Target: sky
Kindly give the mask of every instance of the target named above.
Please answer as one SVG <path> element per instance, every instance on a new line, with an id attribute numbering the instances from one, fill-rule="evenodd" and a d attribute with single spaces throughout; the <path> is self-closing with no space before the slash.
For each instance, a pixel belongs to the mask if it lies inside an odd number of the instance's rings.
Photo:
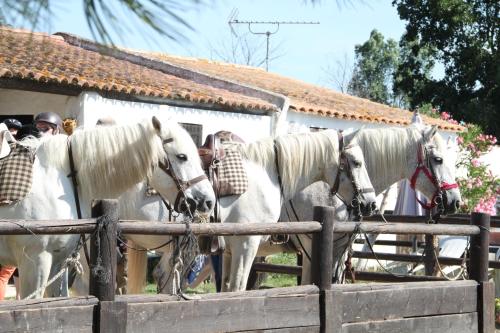
<path id="1" fill-rule="evenodd" d="M 347 56 L 352 65 L 354 61 L 354 46 L 368 40 L 371 31 L 376 28 L 387 38 L 399 39 L 404 31 L 405 23 L 399 19 L 396 9 L 391 5 L 392 0 L 352 0 L 353 6 L 345 0 L 323 0 L 313 5 L 311 1 L 299 0 L 241 0 L 237 1 L 221 0 L 209 2 L 205 0 L 205 4 L 180 12 L 179 15 L 193 27 L 193 31 L 186 29 L 179 29 L 188 39 L 179 43 L 164 39 L 150 30 L 143 28 L 128 15 L 122 13 L 117 9 L 115 13 L 132 27 L 129 31 L 123 32 L 121 36 L 113 35 L 115 45 L 127 48 L 167 53 L 182 56 L 217 59 L 216 51 L 225 54 L 224 45 L 229 46 L 232 36 L 228 21 L 231 14 L 237 12 L 236 18 L 241 21 L 309 21 L 320 22 L 320 25 L 281 25 L 278 31 L 270 37 L 271 56 L 278 56 L 269 63 L 269 71 L 311 83 L 330 87 L 325 69 L 334 67 L 337 60 L 342 60 Z M 51 0 L 53 16 L 49 24 L 44 24 L 35 30 L 49 33 L 66 32 L 92 39 L 92 35 L 85 21 L 81 0 Z M 253 46 L 263 56 L 265 53 L 265 35 L 249 36 Z M 257 32 L 275 31 L 275 26 L 265 25 L 254 25 L 251 29 Z M 240 25 L 234 27 L 237 34 L 249 34 L 247 25 Z M 25 24 L 24 28 L 30 27 Z"/>

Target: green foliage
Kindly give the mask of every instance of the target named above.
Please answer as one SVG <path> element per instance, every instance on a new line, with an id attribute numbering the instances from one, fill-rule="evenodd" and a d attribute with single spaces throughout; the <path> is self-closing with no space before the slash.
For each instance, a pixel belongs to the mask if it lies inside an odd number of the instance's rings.
<path id="1" fill-rule="evenodd" d="M 392 78 L 394 71 L 398 64 L 399 50 L 397 42 L 392 39 L 385 40 L 383 35 L 376 30 L 372 30 L 369 39 L 363 44 L 355 46 L 356 62 L 352 78 L 349 84 L 348 90 L 351 94 L 377 102 L 387 104 L 393 104 L 395 98 L 392 93 Z"/>
<path id="2" fill-rule="evenodd" d="M 262 286 L 266 288 L 288 287 L 297 285 L 297 278 L 292 275 L 272 273 L 268 273 L 267 277 Z M 283 253 L 274 255 L 268 257 L 266 261 L 270 263 L 275 264 L 295 266 L 297 263 L 297 258 L 296 254 L 286 253 Z"/>
<path id="3" fill-rule="evenodd" d="M 488 133 L 500 136 L 500 124 L 498 120 L 500 113 L 500 2 L 495 0 L 435 0 L 431 1 L 419 0 L 392 0 L 402 20 L 407 20 L 406 31 L 402 41 L 410 45 L 414 56 L 427 55 L 444 65 L 445 75 L 440 79 L 434 79 L 425 75 L 427 62 L 419 63 L 401 62 L 397 89 L 408 94 L 412 107 L 427 103 L 431 103 L 439 109 L 448 111 L 457 119 L 482 125 Z"/>

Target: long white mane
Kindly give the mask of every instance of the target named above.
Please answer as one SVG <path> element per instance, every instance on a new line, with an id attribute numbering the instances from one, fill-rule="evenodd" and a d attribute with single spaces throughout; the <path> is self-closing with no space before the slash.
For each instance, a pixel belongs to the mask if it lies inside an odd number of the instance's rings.
<path id="1" fill-rule="evenodd" d="M 385 188 L 377 188 L 377 184 L 387 184 L 389 179 L 394 178 L 394 173 L 403 172 L 406 168 L 411 156 L 416 156 L 418 144 L 423 138 L 421 130 L 416 125 L 403 128 L 375 129 L 361 129 L 356 137 L 364 156 L 368 172 L 377 193 Z M 439 135 L 435 135 L 433 141 L 439 151 L 443 151 L 444 142 Z"/>
<path id="2" fill-rule="evenodd" d="M 144 180 L 152 174 L 152 166 L 157 164 L 163 153 L 161 143 L 151 122 L 140 124 L 120 126 L 103 127 L 75 132 L 72 136 L 58 135 L 47 139 L 43 139 L 37 151 L 37 155 L 41 157 L 41 162 L 59 169 L 69 171 L 68 145 L 70 141 L 79 186 L 83 194 L 90 198 L 116 197 L 134 184 Z"/>
<path id="3" fill-rule="evenodd" d="M 265 139 L 246 145 L 240 146 L 240 150 L 244 158 L 255 162 L 265 167 L 268 172 L 276 172 L 276 165 L 274 144 L 276 144 L 278 151 L 278 161 L 280 169 L 279 171 L 283 186 L 283 190 L 285 198 L 289 198 L 295 194 L 299 186 L 302 186 L 301 181 L 315 170 L 327 169 L 325 166 L 332 167 L 338 166 L 338 139 L 337 132 L 333 130 L 320 131 L 322 132 L 294 134 L 280 137 L 275 140 L 271 138 Z"/>

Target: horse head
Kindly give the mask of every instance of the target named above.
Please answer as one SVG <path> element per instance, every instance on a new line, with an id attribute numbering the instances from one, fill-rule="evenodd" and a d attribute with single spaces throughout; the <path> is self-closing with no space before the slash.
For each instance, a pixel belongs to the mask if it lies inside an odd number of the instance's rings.
<path id="1" fill-rule="evenodd" d="M 454 214 L 460 206 L 461 202 L 461 196 L 455 178 L 455 166 L 446 149 L 446 144 L 440 135 L 437 135 L 437 130 L 436 126 L 421 128 L 422 138 L 417 147 L 416 160 L 416 167 L 410 180 L 412 188 L 416 189 L 423 193 L 431 202 L 423 207 L 429 208 L 437 206 L 440 212 L 446 214 Z"/>
<path id="2" fill-rule="evenodd" d="M 153 126 L 157 133 L 163 154 L 159 161 L 159 167 L 154 169 L 151 179 L 151 185 L 166 199 L 171 202 L 175 202 L 174 209 L 179 212 L 192 216 L 195 211 L 208 215 L 213 210 L 215 201 L 215 195 L 211 185 L 202 169 L 200 160 L 197 149 L 192 139 L 186 130 L 176 123 L 171 121 L 163 125 L 156 117 L 152 117 L 152 122 Z"/>
<path id="3" fill-rule="evenodd" d="M 356 133 L 347 146 L 343 147 L 343 140 L 340 135 L 340 154 L 339 169 L 333 190 L 344 201 L 346 205 L 352 209 L 358 214 L 365 216 L 369 216 L 373 214 L 377 207 L 376 202 L 376 196 L 367 171 L 366 165 L 361 147 L 356 143 Z"/>

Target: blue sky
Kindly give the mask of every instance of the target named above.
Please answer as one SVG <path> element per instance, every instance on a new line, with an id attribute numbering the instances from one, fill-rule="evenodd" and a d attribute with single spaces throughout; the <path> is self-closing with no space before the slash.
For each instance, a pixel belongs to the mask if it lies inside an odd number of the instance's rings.
<path id="1" fill-rule="evenodd" d="M 399 39 L 404 30 L 404 22 L 399 19 L 395 8 L 391 6 L 391 0 L 353 0 L 356 6 L 342 5 L 340 9 L 335 0 L 322 0 L 319 4 L 311 5 L 310 1 L 296 0 L 260 0 L 220 1 L 200 6 L 179 14 L 192 25 L 195 31 L 182 30 L 190 40 L 181 44 L 165 40 L 146 29 L 124 33 L 122 39 L 114 38 L 117 45 L 129 48 L 162 52 L 184 56 L 191 56 L 205 58 L 215 58 L 214 49 L 221 49 L 222 44 L 229 44 L 231 37 L 230 29 L 227 21 L 232 11 L 237 8 L 239 20 L 276 21 L 319 21 L 320 25 L 282 25 L 277 33 L 271 37 L 271 49 L 279 44 L 279 49 L 273 53 L 282 55 L 270 63 L 270 71 L 315 84 L 327 85 L 325 68 L 334 66 L 336 59 L 343 60 L 345 53 L 353 62 L 354 56 L 354 46 L 367 40 L 372 29 L 377 29 L 387 38 Z M 50 33 L 64 31 L 88 38 L 92 37 L 84 19 L 81 0 L 63 1 L 57 0 L 53 2 L 54 16 L 50 25 L 45 25 L 38 29 Z M 261 43 L 263 53 L 265 45 L 265 37 L 261 36 L 254 40 L 255 45 Z M 238 26 L 237 31 L 242 34 L 247 32 L 247 26 Z M 131 19 L 117 11 L 118 15 L 127 21 Z M 269 26 L 259 26 L 264 31 L 274 29 Z M 152 36 L 157 42 L 143 36 Z"/>

